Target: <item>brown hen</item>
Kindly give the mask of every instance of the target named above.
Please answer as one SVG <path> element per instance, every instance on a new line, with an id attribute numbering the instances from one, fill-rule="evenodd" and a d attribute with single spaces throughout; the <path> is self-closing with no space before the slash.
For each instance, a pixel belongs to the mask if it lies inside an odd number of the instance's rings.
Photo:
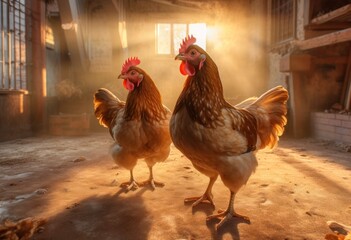
<path id="1" fill-rule="evenodd" d="M 100 124 L 108 128 L 112 137 L 115 142 L 112 148 L 112 156 L 114 160 L 118 165 L 130 170 L 130 181 L 120 184 L 129 190 L 146 184 L 150 184 L 154 190 L 156 185 L 163 186 L 163 183 L 156 182 L 153 177 L 153 167 L 155 163 L 165 161 L 169 154 L 171 141 L 169 131 L 169 121 L 171 113 L 162 103 L 160 94 L 156 86 L 150 76 L 143 70 L 137 66 L 140 62 L 137 58 L 127 59 L 118 78 L 124 79 L 123 85 L 129 91 L 126 102 L 120 101 L 116 96 L 106 89 L 99 89 L 94 96 L 94 106 L 95 114 Z M 148 180 L 142 183 L 137 183 L 133 175 L 133 171 L 138 159 L 145 159 L 149 169 L 150 175 Z"/>
<path id="2" fill-rule="evenodd" d="M 278 86 L 268 91 L 258 98 L 248 99 L 234 107 L 224 100 L 222 85 L 216 65 L 209 55 L 200 47 L 194 44 L 196 40 L 194 37 L 187 37 L 182 44 L 176 59 L 182 61 L 180 68 L 181 73 L 188 76 L 177 102 L 171 119 L 170 126 L 171 137 L 175 146 L 190 160 L 195 168 L 211 179 L 203 196 L 185 199 L 185 202 L 194 201 L 193 206 L 205 201 L 214 205 L 211 190 L 218 176 L 230 191 L 230 200 L 227 210 L 215 215 L 208 216 L 207 220 L 215 218 L 221 219 L 216 228 L 232 217 L 241 217 L 249 221 L 248 217 L 237 214 L 234 210 L 234 196 L 247 181 L 257 166 L 256 151 L 265 147 L 272 148 L 277 144 L 279 138 L 283 133 L 286 122 L 288 93 L 283 87 Z"/>

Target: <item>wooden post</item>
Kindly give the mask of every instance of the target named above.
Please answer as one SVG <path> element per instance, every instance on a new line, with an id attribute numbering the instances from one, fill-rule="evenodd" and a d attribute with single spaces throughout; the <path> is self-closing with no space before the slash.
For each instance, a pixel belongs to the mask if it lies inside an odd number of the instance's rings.
<path id="1" fill-rule="evenodd" d="M 32 17 L 32 59 L 29 60 L 32 62 L 32 72 L 31 87 L 30 92 L 32 96 L 31 104 L 32 108 L 32 128 L 34 132 L 39 133 L 45 130 L 45 120 L 46 106 L 45 102 L 46 94 L 46 84 L 45 43 L 45 1 L 31 1 Z"/>
<path id="2" fill-rule="evenodd" d="M 291 91 L 289 95 L 291 99 L 290 99 L 292 114 L 293 136 L 298 138 L 305 137 L 309 135 L 310 123 L 309 108 L 306 94 L 304 92 L 304 85 L 303 80 L 302 73 L 298 72 L 291 72 L 291 78 L 289 82 L 291 88 L 290 92 Z"/>
<path id="3" fill-rule="evenodd" d="M 348 109 L 348 105 L 347 100 L 349 97 L 349 90 L 351 83 L 351 78 L 350 80 L 351 74 L 351 49 L 350 47 L 349 54 L 346 70 L 343 83 L 341 96 L 340 98 L 340 102 L 343 106 L 344 108 Z"/>
<path id="4" fill-rule="evenodd" d="M 304 137 L 308 136 L 309 132 L 309 110 L 310 108 L 308 104 L 307 97 L 305 93 L 305 89 L 306 83 L 304 83 L 305 79 L 302 77 L 312 70 L 314 66 L 312 56 L 307 54 L 288 54 L 281 58 L 280 63 L 280 72 L 289 72 L 290 74 L 288 86 L 290 87 L 289 92 L 291 109 L 291 119 L 293 135 L 295 137 Z"/>

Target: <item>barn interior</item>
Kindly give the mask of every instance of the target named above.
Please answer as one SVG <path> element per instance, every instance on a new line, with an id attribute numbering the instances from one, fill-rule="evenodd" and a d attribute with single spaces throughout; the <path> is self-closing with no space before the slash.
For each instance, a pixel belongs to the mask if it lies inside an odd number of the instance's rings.
<path id="1" fill-rule="evenodd" d="M 328 236 L 346 236 L 351 230 L 350 180 L 351 122 L 351 0 L 306 0 L 87 0 L 0 0 L 0 110 L 0 239 L 15 239 L 28 234 L 26 239 L 277 239 L 321 239 Z M 206 217 L 227 205 L 228 189 L 217 179 L 214 190 L 216 208 L 202 204 L 194 208 L 182 201 L 187 195 L 203 193 L 208 179 L 195 169 L 185 155 L 172 144 L 170 154 L 166 161 L 155 166 L 155 176 L 165 181 L 165 186 L 154 190 L 147 187 L 129 191 L 120 187 L 121 182 L 129 178 L 129 171 L 115 165 L 111 157 L 112 139 L 107 128 L 101 125 L 94 114 L 93 96 L 99 88 L 106 88 L 121 100 L 126 102 L 129 92 L 118 77 L 126 60 L 131 57 L 139 57 L 141 66 L 152 79 L 160 92 L 163 104 L 173 111 L 186 79 L 179 71 L 180 62 L 176 60 L 182 40 L 189 35 L 196 36 L 196 43 L 208 53 L 217 65 L 223 88 L 224 99 L 233 106 L 252 96 L 257 97 L 279 84 L 288 90 L 287 113 L 287 124 L 277 148 L 258 152 L 259 166 L 236 200 L 238 211 L 250 215 L 251 222 L 232 219 L 218 232 L 213 221 L 205 221 Z M 135 171 L 137 178 L 148 178 L 148 169 L 141 160 Z M 344 230 L 330 228 L 330 221 L 337 221 Z M 335 201 L 335 206 L 330 206 L 330 201 Z"/>

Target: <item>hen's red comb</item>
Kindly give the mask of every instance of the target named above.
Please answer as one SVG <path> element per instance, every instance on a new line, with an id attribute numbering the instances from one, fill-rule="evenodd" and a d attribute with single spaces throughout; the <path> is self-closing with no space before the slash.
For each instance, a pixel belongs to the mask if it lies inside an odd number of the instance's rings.
<path id="1" fill-rule="evenodd" d="M 196 38 L 192 35 L 190 36 L 188 36 L 184 38 L 179 49 L 179 53 L 185 53 L 185 52 L 188 47 L 196 42 Z"/>
<path id="2" fill-rule="evenodd" d="M 125 60 L 125 61 L 123 65 L 122 64 L 122 68 L 121 73 L 124 74 L 128 71 L 131 66 L 136 66 L 140 64 L 140 59 L 139 61 L 138 57 L 132 57 Z"/>

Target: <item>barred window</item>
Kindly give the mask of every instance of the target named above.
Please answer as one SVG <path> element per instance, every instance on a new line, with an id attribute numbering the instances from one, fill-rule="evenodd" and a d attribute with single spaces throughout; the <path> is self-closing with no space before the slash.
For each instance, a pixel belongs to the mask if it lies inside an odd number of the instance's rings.
<path id="1" fill-rule="evenodd" d="M 271 0 L 271 18 L 272 22 L 271 29 L 272 36 L 271 37 L 272 44 L 279 44 L 291 40 L 295 37 L 295 0 Z"/>
<path id="2" fill-rule="evenodd" d="M 176 55 L 178 52 L 181 43 L 184 38 L 188 35 L 192 35 L 197 38 L 196 44 L 206 50 L 206 23 L 193 23 L 189 24 L 177 23 L 172 24 L 170 23 L 157 23 L 156 26 L 156 53 L 160 55 Z"/>
<path id="3" fill-rule="evenodd" d="M 0 28 L 1 32 L 0 39 L 0 90 L 27 90 L 26 71 L 26 43 L 25 39 L 26 25 L 26 11 L 25 0 L 0 0 Z"/>

